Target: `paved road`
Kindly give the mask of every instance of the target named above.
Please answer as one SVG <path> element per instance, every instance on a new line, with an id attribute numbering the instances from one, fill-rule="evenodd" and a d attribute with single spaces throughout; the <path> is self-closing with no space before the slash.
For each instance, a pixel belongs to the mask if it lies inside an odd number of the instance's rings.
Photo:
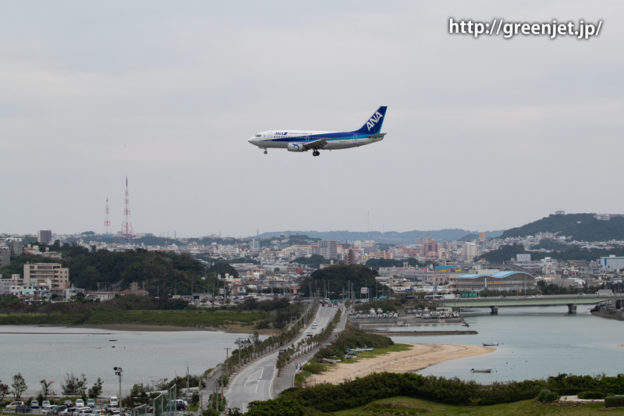
<path id="1" fill-rule="evenodd" d="M 320 348 L 330 344 L 335 340 L 339 333 L 343 331 L 347 323 L 348 314 L 344 306 L 341 306 L 341 318 L 331 336 L 326 341 L 321 344 L 316 346 L 306 353 L 293 360 L 284 367 L 274 383 L 274 396 L 276 396 L 283 391 L 294 386 L 294 381 L 295 375 L 302 366 L 312 358 Z M 338 308 L 328 308 L 333 309 L 327 323 L 332 319 Z"/>
<path id="2" fill-rule="evenodd" d="M 247 406 L 249 402 L 259 400 L 268 400 L 274 397 L 273 392 L 273 385 L 277 371 L 276 367 L 278 352 L 274 352 L 250 364 L 238 373 L 231 382 L 225 394 L 228 408 L 238 408 L 242 411 L 247 411 Z M 314 320 L 295 341 L 294 344 L 298 343 L 301 339 L 305 338 L 307 333 L 311 333 L 315 334 L 321 332 L 328 324 L 336 309 L 329 307 L 320 307 Z M 315 322 L 318 326 L 311 328 Z M 288 345 L 283 348 L 288 348 Z"/>
<path id="3" fill-rule="evenodd" d="M 252 401 L 259 400 L 268 400 L 272 398 L 272 386 L 276 371 L 276 365 L 278 352 L 274 352 L 256 361 L 239 372 L 231 382 L 226 394 L 228 408 L 239 408 L 242 412 L 247 411 L 247 404 Z"/>

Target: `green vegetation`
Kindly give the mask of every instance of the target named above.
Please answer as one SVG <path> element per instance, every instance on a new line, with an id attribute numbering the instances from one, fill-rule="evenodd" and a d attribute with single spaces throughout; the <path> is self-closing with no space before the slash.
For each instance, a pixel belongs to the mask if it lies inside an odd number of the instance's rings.
<path id="1" fill-rule="evenodd" d="M 542 404 L 532 400 L 521 401 L 510 403 L 486 406 L 458 406 L 436 403 L 428 401 L 406 397 L 394 397 L 375 401 L 365 406 L 333 413 L 337 416 L 412 416 L 420 415 L 437 416 L 458 416 L 462 415 L 479 416 L 532 416 L 536 415 L 555 416 L 563 415 L 569 416 L 605 415 L 602 404 L 564 405 Z M 624 408 L 605 412 L 609 415 L 624 415 Z"/>
<path id="2" fill-rule="evenodd" d="M 404 263 L 407 262 L 409 266 L 422 266 L 415 258 L 409 258 L 404 260 L 386 259 L 370 259 L 364 264 L 367 266 L 376 270 L 377 270 L 381 267 L 403 267 Z"/>
<path id="3" fill-rule="evenodd" d="M 272 351 L 279 347 L 283 346 L 292 340 L 297 337 L 305 322 L 310 319 L 315 315 L 318 308 L 318 303 L 314 303 L 308 310 L 303 313 L 303 305 L 300 304 L 294 305 L 301 309 L 300 313 L 292 316 L 297 320 L 293 322 L 280 333 L 275 335 L 270 336 L 260 341 L 256 332 L 246 340 L 242 339 L 237 343 L 238 348 L 232 351 L 230 358 L 225 362 L 226 368 L 234 368 L 246 363 L 254 358 L 267 352 Z M 278 369 L 280 365 L 278 358 Z M 223 385 L 227 385 L 226 381 Z"/>
<path id="4" fill-rule="evenodd" d="M 618 247 L 610 250 L 604 249 L 584 249 L 577 246 L 570 245 L 564 250 L 549 252 L 538 252 L 525 250 L 523 246 L 519 244 L 513 245 L 502 245 L 499 249 L 488 252 L 474 259 L 477 260 L 484 259 L 491 263 L 498 264 L 515 259 L 516 254 L 531 254 L 532 260 L 539 260 L 548 257 L 559 260 L 595 260 L 600 257 L 612 255 L 620 256 L 624 256 L 624 247 Z"/>
<path id="5" fill-rule="evenodd" d="M 382 335 L 366 333 L 366 332 L 348 326 L 338 337 L 333 343 L 326 347 L 321 349 L 316 355 L 316 359 L 335 357 L 343 359 L 349 348 L 358 348 L 369 347 L 378 349 L 379 348 L 387 348 L 395 345 L 391 338 Z"/>
<path id="6" fill-rule="evenodd" d="M 385 347 L 376 348 L 371 351 L 363 351 L 358 353 L 356 358 L 351 358 L 343 361 L 347 363 L 356 362 L 363 359 L 373 358 L 382 355 L 394 352 L 398 352 L 410 350 L 412 346 L 405 344 L 395 344 Z"/>
<path id="7" fill-rule="evenodd" d="M 63 303 L 46 303 L 39 305 L 26 305 L 13 296 L 0 296 L 0 324 L 23 325 L 38 325 L 42 324 L 57 325 L 88 325 L 121 324 L 164 325 L 191 327 L 217 327 L 242 326 L 252 329 L 282 329 L 293 319 L 297 318 L 303 311 L 302 304 L 290 304 L 288 300 L 283 298 L 258 302 L 253 298 L 239 305 L 209 309 L 190 306 L 184 301 L 164 298 L 156 299 L 150 297 L 127 295 L 105 302 L 94 302 L 78 301 Z"/>
<path id="8" fill-rule="evenodd" d="M 277 361 L 278 372 L 291 360 L 295 353 L 299 350 L 306 344 L 310 344 L 314 343 L 319 344 L 328 339 L 340 320 L 341 314 L 341 310 L 338 309 L 332 320 L 320 333 L 311 337 L 307 337 L 299 342 L 297 345 L 293 345 L 289 348 L 280 352 Z M 298 325 L 297 332 L 293 333 L 292 339 L 297 335 L 299 330 L 303 328 L 303 319 Z M 315 315 L 309 314 L 307 319 L 311 318 Z"/>
<path id="9" fill-rule="evenodd" d="M 546 390 L 557 396 L 577 394 L 584 391 L 597 391 L 607 395 L 624 394 L 624 373 L 614 377 L 600 376 L 579 376 L 563 374 L 543 380 L 530 380 L 482 385 L 472 381 L 465 381 L 413 374 L 379 373 L 360 378 L 337 385 L 325 384 L 304 388 L 287 390 L 276 400 L 294 400 L 304 408 L 308 407 L 327 412 L 335 412 L 367 405 L 376 400 L 402 396 L 457 406 L 475 406 L 482 407 L 535 399 L 541 394 L 545 398 L 548 393 L 540 393 Z"/>
<path id="10" fill-rule="evenodd" d="M 25 381 L 21 373 L 17 373 L 17 374 L 13 376 L 13 382 L 11 385 L 11 391 L 13 395 L 15 400 L 19 400 L 20 399 L 22 394 L 27 390 L 27 386 Z"/>
<path id="11" fill-rule="evenodd" d="M 602 392 L 598 391 L 586 391 L 578 394 L 578 398 L 583 399 L 595 400 L 598 399 L 604 399 L 606 395 Z"/>
<path id="12" fill-rule="evenodd" d="M 381 309 L 385 312 L 389 311 L 393 312 L 397 312 L 402 309 L 405 305 L 401 302 L 406 300 L 404 296 L 399 299 L 393 298 L 378 300 L 374 300 L 367 302 L 361 303 L 357 303 L 353 305 L 353 309 L 358 312 L 368 313 L 371 308 L 377 309 Z"/>
<path id="13" fill-rule="evenodd" d="M 568 236 L 575 240 L 582 241 L 599 241 L 620 240 L 624 239 L 624 217 L 613 217 L 608 220 L 599 220 L 594 218 L 594 214 L 588 213 L 580 213 L 582 214 L 551 215 L 520 227 L 510 229 L 503 232 L 502 238 L 511 237 L 519 237 L 533 235 L 544 232 L 556 233 L 563 236 Z"/>
<path id="14" fill-rule="evenodd" d="M 313 374 L 320 374 L 328 370 L 330 366 L 320 361 L 322 358 L 338 358 L 346 362 L 355 362 L 359 360 L 373 357 L 391 352 L 403 351 L 412 348 L 408 345 L 404 344 L 394 344 L 390 338 L 380 335 L 366 333 L 348 326 L 332 344 L 322 349 L 316 354 L 314 358 L 304 365 L 301 372 L 297 373 L 295 377 L 295 386 L 299 387 L 304 385 L 306 379 Z M 356 358 L 345 359 L 345 354 L 349 348 L 357 348 L 359 347 L 374 347 L 374 351 L 365 351 L 358 353 Z"/>
<path id="15" fill-rule="evenodd" d="M 367 287 L 371 294 L 378 293 L 380 294 L 388 289 L 379 284 L 375 279 L 377 272 L 369 267 L 361 265 L 333 265 L 313 272 L 310 276 L 302 280 L 301 287 L 304 296 L 310 296 L 310 288 L 314 294 L 319 291 L 326 294 L 332 299 L 339 299 L 344 292 L 345 294 L 349 283 L 354 293 L 359 295 L 361 287 Z"/>
<path id="16" fill-rule="evenodd" d="M 39 246 L 44 250 L 48 248 L 53 251 L 60 252 L 63 256 L 62 260 L 48 259 L 38 256 L 22 255 L 13 259 L 12 264 L 0 270 L 0 274 L 8 276 L 14 273 L 23 273 L 23 265 L 28 262 L 59 262 L 70 269 L 70 282 L 77 287 L 93 290 L 103 287 L 118 285 L 122 289 L 128 288 L 131 282 L 137 282 L 140 288 L 147 290 L 151 295 L 164 297 L 168 294 L 190 294 L 194 292 L 210 292 L 215 290 L 218 284 L 216 273 L 208 273 L 202 263 L 186 254 L 181 255 L 168 252 L 159 252 L 140 249 L 121 252 L 111 252 L 104 250 L 92 252 L 83 247 L 66 245 L 60 246 L 57 241 L 53 246 Z"/>
<path id="17" fill-rule="evenodd" d="M 327 263 L 327 261 L 323 256 L 316 254 L 313 255 L 309 257 L 299 257 L 293 260 L 292 263 L 296 263 L 302 265 L 307 265 L 314 268 L 318 269 L 319 268 L 321 264 Z"/>
<path id="18" fill-rule="evenodd" d="M 616 407 L 624 407 L 624 395 L 615 395 L 617 396 L 606 397 L 605 400 L 605 407 L 611 408 Z"/>
<path id="19" fill-rule="evenodd" d="M 539 393 L 536 399 L 540 402 L 543 403 L 550 403 L 554 402 L 558 400 L 560 396 L 556 393 L 548 389 L 542 389 Z"/>
<path id="20" fill-rule="evenodd" d="M 208 269 L 208 273 L 224 276 L 227 274 L 234 277 L 234 278 L 238 278 L 239 276 L 238 272 L 228 262 L 222 261 L 217 261 Z"/>
<path id="21" fill-rule="evenodd" d="M 247 312 L 223 310 L 212 310 L 192 309 L 190 310 L 130 310 L 106 311 L 96 310 L 88 312 L 64 313 L 53 313 L 49 314 L 37 313 L 22 313 L 0 314 L 0 325 L 89 325 L 122 324 L 163 325 L 191 327 L 222 327 L 230 324 L 251 325 L 266 318 L 269 314 L 263 311 Z"/>

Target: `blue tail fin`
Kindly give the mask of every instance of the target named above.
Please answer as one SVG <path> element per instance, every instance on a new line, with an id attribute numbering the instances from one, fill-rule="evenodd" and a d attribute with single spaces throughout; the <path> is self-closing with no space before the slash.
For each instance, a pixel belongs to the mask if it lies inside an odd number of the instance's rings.
<path id="1" fill-rule="evenodd" d="M 383 122 L 387 108 L 387 106 L 381 106 L 367 121 L 357 132 L 359 133 L 376 134 L 380 133 Z"/>

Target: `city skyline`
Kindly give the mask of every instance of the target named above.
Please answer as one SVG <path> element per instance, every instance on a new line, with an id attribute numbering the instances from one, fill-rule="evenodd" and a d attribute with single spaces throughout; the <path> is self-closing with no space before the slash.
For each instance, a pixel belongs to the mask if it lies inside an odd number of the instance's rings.
<path id="1" fill-rule="evenodd" d="M 265 231 L 298 230 L 402 231 L 459 228 L 482 231 L 506 229 L 531 222 L 556 211 L 624 213 L 624 197 L 618 191 L 621 120 L 623 58 L 616 52 L 624 29 L 617 24 L 624 14 L 614 3 L 553 2 L 504 5 L 492 1 L 435 3 L 392 2 L 379 9 L 379 2 L 292 4 L 278 0 L 259 4 L 214 4 L 207 2 L 111 2 L 87 6 L 76 0 L 57 4 L 40 4 L 37 13 L 22 3 L 8 3 L 0 19 L 3 38 L 0 76 L 0 174 L 5 178 L 3 203 L 0 207 L 0 233 L 32 233 L 47 228 L 56 233 L 104 232 L 105 199 L 109 198 L 111 231 L 121 230 L 125 176 L 129 178 L 131 220 L 135 233 L 246 236 Z M 259 130 L 288 126 L 324 130 L 355 128 L 378 105 L 388 105 L 384 141 L 360 149 L 326 152 L 319 157 L 271 150 L 267 156 L 246 141 Z M 502 17 L 510 21 L 605 20 L 601 35 L 592 39 L 520 37 L 509 39 L 449 35 L 446 23 L 450 17 L 482 19 Z"/>

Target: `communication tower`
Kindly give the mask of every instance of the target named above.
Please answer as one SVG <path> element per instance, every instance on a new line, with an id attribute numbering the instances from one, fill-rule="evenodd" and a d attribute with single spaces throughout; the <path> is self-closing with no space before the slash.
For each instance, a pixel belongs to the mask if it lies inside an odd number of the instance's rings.
<path id="1" fill-rule="evenodd" d="M 104 226 L 105 228 L 105 236 L 111 236 L 111 232 L 110 227 L 111 223 L 110 220 L 109 199 L 110 198 L 106 197 L 105 214 Z"/>
<path id="2" fill-rule="evenodd" d="M 134 237 L 132 225 L 130 221 L 129 197 L 128 184 L 128 179 L 126 175 L 125 183 L 124 204 L 124 212 L 121 233 L 126 239 L 130 239 Z"/>

